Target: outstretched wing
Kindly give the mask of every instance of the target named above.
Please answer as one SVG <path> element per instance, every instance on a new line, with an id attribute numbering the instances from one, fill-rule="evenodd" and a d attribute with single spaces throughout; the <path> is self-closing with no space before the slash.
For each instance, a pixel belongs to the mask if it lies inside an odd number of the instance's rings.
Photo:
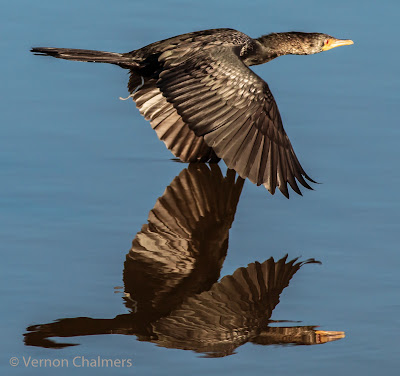
<path id="1" fill-rule="evenodd" d="M 173 106 L 182 119 L 197 136 L 203 137 L 208 146 L 212 148 L 218 157 L 222 158 L 229 168 L 236 170 L 242 178 L 248 178 L 258 185 L 262 184 L 273 194 L 277 186 L 284 195 L 288 197 L 287 182 L 293 190 L 300 194 L 296 179 L 305 187 L 311 189 L 304 178 L 313 181 L 305 172 L 299 162 L 283 127 L 278 108 L 267 84 L 244 64 L 240 58 L 240 47 L 235 46 L 206 48 L 189 57 L 184 50 L 166 51 L 158 59 L 163 66 L 157 84 L 162 93 Z"/>
<path id="2" fill-rule="evenodd" d="M 166 99 L 156 85 L 156 79 L 152 79 L 146 78 L 142 87 L 136 92 L 131 95 L 141 114 L 148 120 L 160 139 L 173 154 L 183 162 L 206 162 L 219 160 L 211 148 L 204 142 L 204 137 L 198 137 L 183 121 L 172 104 L 168 103 Z M 128 87 L 131 93 L 140 85 L 140 77 L 135 72 L 131 72 L 131 76 Z"/>

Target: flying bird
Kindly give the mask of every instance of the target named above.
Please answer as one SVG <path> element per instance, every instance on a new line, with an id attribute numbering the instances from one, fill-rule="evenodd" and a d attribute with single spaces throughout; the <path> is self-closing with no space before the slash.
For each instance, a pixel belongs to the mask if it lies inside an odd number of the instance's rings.
<path id="1" fill-rule="evenodd" d="M 337 39 L 327 34 L 295 32 L 273 33 L 254 39 L 241 32 L 231 29 L 210 29 L 181 35 L 153 43 L 142 48 L 126 53 L 118 53 L 66 48 L 36 47 L 30 50 L 35 53 L 69 60 L 115 64 L 130 71 L 128 89 L 140 112 L 151 124 L 158 136 L 172 153 L 183 162 L 217 162 L 222 158 L 229 169 L 235 170 L 242 178 L 246 178 L 258 185 L 264 185 L 273 195 L 277 187 L 285 196 L 289 198 L 288 185 L 301 196 L 296 180 L 306 188 L 312 189 L 306 180 L 316 183 L 306 174 L 298 160 L 283 126 L 279 110 L 266 82 L 251 70 L 250 66 L 266 63 L 282 55 L 307 55 L 322 52 L 340 46 L 354 44 L 351 40 Z"/>

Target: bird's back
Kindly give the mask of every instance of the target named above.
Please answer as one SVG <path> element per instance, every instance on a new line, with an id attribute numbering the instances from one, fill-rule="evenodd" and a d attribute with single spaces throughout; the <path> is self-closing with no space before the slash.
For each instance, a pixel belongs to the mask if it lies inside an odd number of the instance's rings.
<path id="1" fill-rule="evenodd" d="M 212 29 L 187 33 L 152 43 L 139 49 L 123 54 L 126 56 L 130 56 L 135 59 L 139 59 L 143 61 L 149 59 L 153 56 L 159 56 L 166 51 L 179 49 L 180 50 L 184 50 L 188 53 L 194 53 L 201 48 L 207 48 L 224 45 L 236 45 L 245 46 L 253 44 L 253 39 L 243 33 L 233 29 L 225 28 L 220 29 Z"/>

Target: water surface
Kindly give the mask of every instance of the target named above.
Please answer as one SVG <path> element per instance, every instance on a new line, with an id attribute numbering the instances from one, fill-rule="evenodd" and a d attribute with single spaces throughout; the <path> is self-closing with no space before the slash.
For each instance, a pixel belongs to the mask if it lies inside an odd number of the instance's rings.
<path id="1" fill-rule="evenodd" d="M 68 374 L 75 371 L 71 366 L 55 369 L 8 365 L 11 357 L 40 359 L 107 358 L 132 360 L 132 367 L 121 367 L 113 373 L 146 375 L 261 374 L 269 373 L 282 375 L 353 374 L 376 375 L 384 367 L 386 375 L 398 374 L 399 279 L 398 267 L 399 199 L 397 104 L 399 100 L 398 52 L 394 38 L 400 5 L 392 0 L 383 7 L 376 2 L 340 1 L 333 5 L 308 0 L 300 3 L 255 1 L 245 6 L 237 1 L 189 3 L 181 1 L 145 3 L 93 1 L 41 2 L 36 4 L 22 0 L 4 5 L 1 13 L 2 81 L 0 160 L 2 179 L 0 199 L 1 207 L 3 329 L 1 345 L 2 365 L 6 374 Z M 255 37 L 273 31 L 317 31 L 355 40 L 355 45 L 312 56 L 284 56 L 254 70 L 267 81 L 276 99 L 287 131 L 301 163 L 310 176 L 321 183 L 302 197 L 292 194 L 290 200 L 245 181 L 235 212 L 220 277 L 233 275 L 237 269 L 273 257 L 276 262 L 288 254 L 288 261 L 300 256 L 302 261 L 313 258 L 323 263 L 301 266 L 282 293 L 270 319 L 296 321 L 278 326 L 319 326 L 316 330 L 345 331 L 346 338 L 319 345 L 261 345 L 249 340 L 234 349 L 234 354 L 216 358 L 204 358 L 197 352 L 163 344 L 149 338 L 137 341 L 139 332 L 58 337 L 48 337 L 54 343 L 78 344 L 59 348 L 25 345 L 23 334 L 35 325 L 51 324 L 60 319 L 110 319 L 132 313 L 124 286 L 124 262 L 133 242 L 165 188 L 188 166 L 170 160 L 171 156 L 132 103 L 117 100 L 126 94 L 127 75 L 120 67 L 79 63 L 32 56 L 28 48 L 38 45 L 128 51 L 176 34 L 215 27 L 233 27 Z M 103 367 L 83 367 L 81 373 L 109 374 L 110 370 Z M 222 176 L 227 172 L 221 163 Z"/>

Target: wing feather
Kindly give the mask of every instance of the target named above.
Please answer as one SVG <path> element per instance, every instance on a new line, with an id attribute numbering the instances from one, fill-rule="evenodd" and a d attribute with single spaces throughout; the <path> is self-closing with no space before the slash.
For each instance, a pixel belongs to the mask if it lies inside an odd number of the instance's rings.
<path id="1" fill-rule="evenodd" d="M 185 162 L 192 162 L 199 161 L 203 162 L 220 160 L 205 142 L 202 136 L 197 136 L 182 119 L 172 104 L 168 102 L 166 98 L 156 85 L 156 79 L 146 79 L 143 86 L 135 93 L 132 96 L 138 108 L 143 116 L 150 121 L 152 127 L 156 132 L 159 138 L 164 142 L 167 147 L 176 157 Z M 178 82 L 177 89 L 186 87 L 184 83 Z M 191 79 L 191 83 L 196 85 L 196 80 Z M 138 81 L 131 78 L 130 82 L 134 82 Z M 129 90 L 133 91 L 135 89 L 131 86 Z M 132 76 L 137 75 L 133 71 Z M 207 89 L 203 92 L 207 95 Z"/>

